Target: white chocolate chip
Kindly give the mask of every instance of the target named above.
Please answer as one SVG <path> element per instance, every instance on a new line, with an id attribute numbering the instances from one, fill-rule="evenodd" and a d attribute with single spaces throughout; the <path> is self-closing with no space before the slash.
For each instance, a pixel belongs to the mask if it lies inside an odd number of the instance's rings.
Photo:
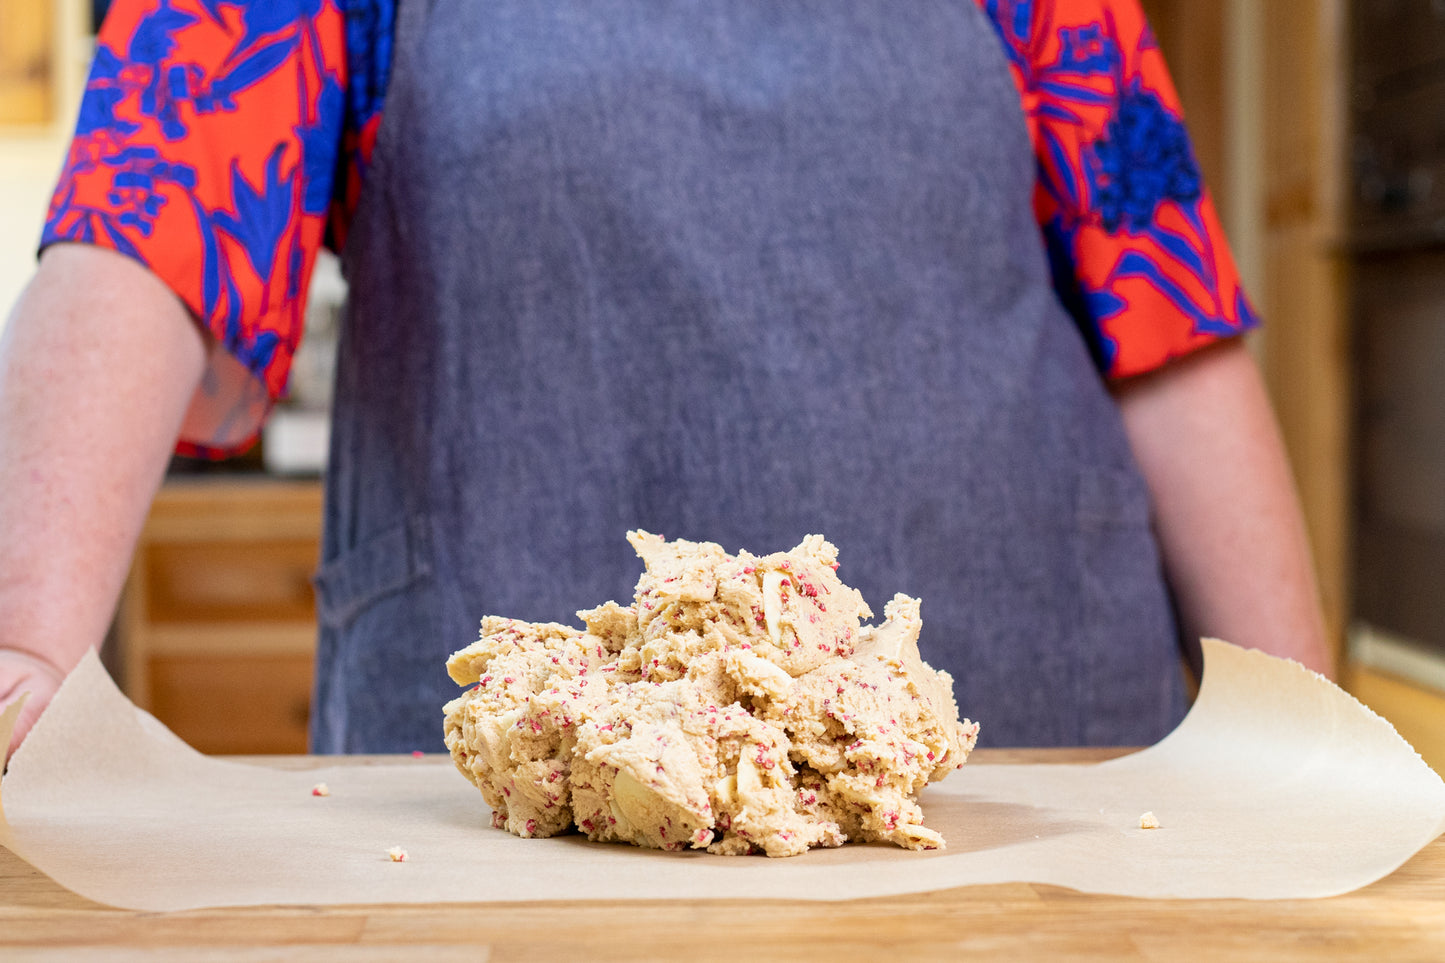
<path id="1" fill-rule="evenodd" d="M 781 646 L 780 625 L 782 610 L 781 587 L 785 576 L 775 570 L 764 572 L 762 583 L 763 604 L 766 627 L 770 640 L 777 646 Z"/>

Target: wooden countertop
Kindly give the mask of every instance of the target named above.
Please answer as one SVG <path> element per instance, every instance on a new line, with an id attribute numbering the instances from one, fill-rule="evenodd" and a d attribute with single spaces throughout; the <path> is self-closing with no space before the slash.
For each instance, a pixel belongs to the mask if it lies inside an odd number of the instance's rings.
<path id="1" fill-rule="evenodd" d="M 1445 960 L 1445 837 L 1439 838 L 1388 878 L 1353 893 L 1331 899 L 1288 901 L 1158 901 L 1086 895 L 1053 886 L 1026 884 L 976 886 L 898 897 L 835 903 L 776 901 L 378 905 L 223 909 L 161 914 L 109 909 L 72 894 L 0 847 L 0 958 L 60 960 L 81 954 L 84 959 L 406 960 L 695 959 L 739 960 L 821 958 L 832 960 L 958 958 L 967 952 L 1008 959 L 1050 958 L 1126 960 L 1403 960 Z M 1111 750 L 979 750 L 969 765 L 1096 761 L 1119 753 Z M 266 761 L 289 768 L 336 764 L 336 758 L 274 757 Z"/>

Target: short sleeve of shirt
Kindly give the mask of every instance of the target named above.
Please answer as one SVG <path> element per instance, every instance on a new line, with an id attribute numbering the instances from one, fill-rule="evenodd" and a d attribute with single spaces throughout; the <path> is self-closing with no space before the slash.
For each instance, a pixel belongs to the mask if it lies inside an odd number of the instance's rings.
<path id="1" fill-rule="evenodd" d="M 169 285 L 216 341 L 198 404 L 212 399 L 218 410 L 191 422 L 212 426 L 199 437 L 183 439 L 182 452 L 216 455 L 249 445 L 271 403 L 283 395 L 293 353 L 300 338 L 308 280 L 324 235 L 337 177 L 347 85 L 345 19 L 335 0 L 269 0 L 263 4 L 223 0 L 120 0 L 112 5 L 101 29 L 75 132 L 48 214 L 41 246 L 70 240 L 107 246 L 142 263 Z"/>
<path id="2" fill-rule="evenodd" d="M 1240 334 L 1259 323 L 1243 291 L 1213 203 L 1204 186 L 1183 121 L 1180 103 L 1155 40 L 1137 0 L 979 0 L 999 33 L 1020 90 L 1039 165 L 1035 210 L 1046 240 L 1056 288 L 1081 329 L 1102 372 L 1113 380 L 1149 371 L 1205 345 Z"/>

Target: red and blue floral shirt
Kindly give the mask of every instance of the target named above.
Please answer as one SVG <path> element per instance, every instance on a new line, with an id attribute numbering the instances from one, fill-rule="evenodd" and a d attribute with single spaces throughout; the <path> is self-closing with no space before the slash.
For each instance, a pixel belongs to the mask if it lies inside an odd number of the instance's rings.
<path id="1" fill-rule="evenodd" d="M 48 212 L 42 242 L 75 241 L 104 245 L 137 259 L 165 281 L 229 353 L 266 386 L 269 399 L 281 398 L 301 331 L 309 276 L 321 246 L 341 247 L 363 185 L 386 98 L 396 0 L 116 0 L 102 25 L 73 140 Z M 1060 297 L 1079 324 L 1103 373 L 1112 380 L 1135 375 L 1256 324 L 1184 130 L 1178 98 L 1137 0 L 977 0 L 996 28 L 1021 98 L 1039 169 L 1034 204 Z"/>

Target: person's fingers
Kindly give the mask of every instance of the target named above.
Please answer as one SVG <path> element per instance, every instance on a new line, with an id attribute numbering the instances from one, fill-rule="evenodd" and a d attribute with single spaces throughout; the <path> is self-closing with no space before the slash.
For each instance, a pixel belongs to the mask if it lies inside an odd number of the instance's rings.
<path id="1" fill-rule="evenodd" d="M 57 691 L 63 678 L 59 671 L 48 663 L 26 653 L 0 649 L 0 709 L 6 706 L 27 692 L 29 697 L 22 708 L 5 754 L 7 760 L 24 740 Z"/>
<path id="2" fill-rule="evenodd" d="M 6 756 L 7 760 L 20 746 L 48 704 L 54 692 L 44 693 L 37 692 L 32 689 L 18 717 L 15 728 L 12 733 Z"/>

